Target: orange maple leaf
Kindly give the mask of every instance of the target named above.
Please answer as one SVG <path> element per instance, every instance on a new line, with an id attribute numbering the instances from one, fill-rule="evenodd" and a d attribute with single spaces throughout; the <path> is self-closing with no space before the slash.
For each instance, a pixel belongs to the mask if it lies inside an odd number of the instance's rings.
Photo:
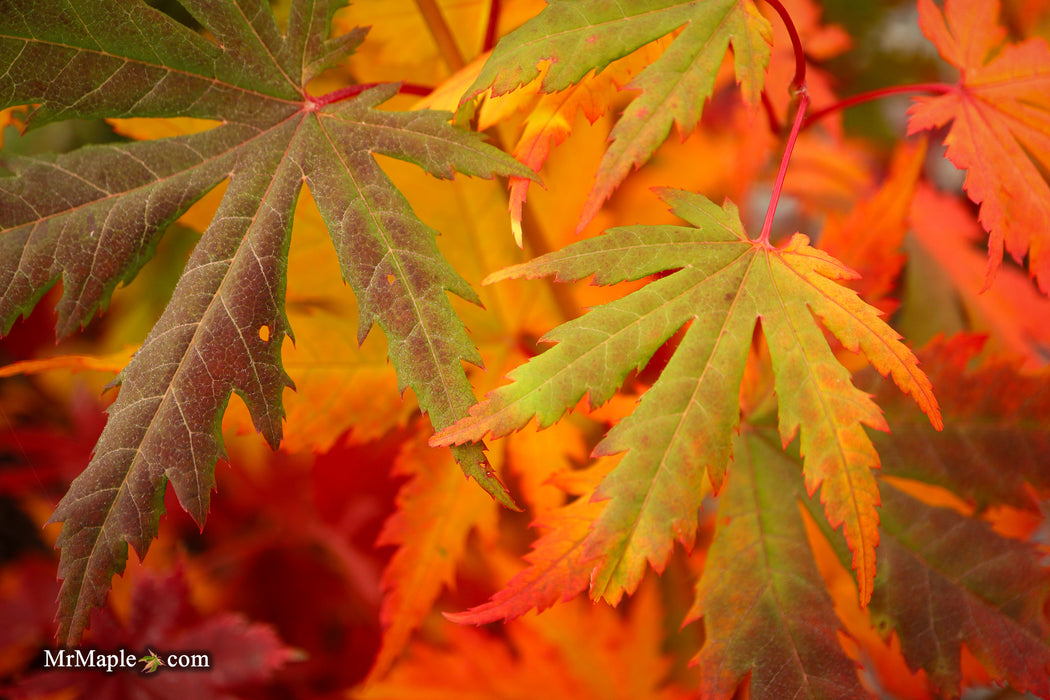
<path id="1" fill-rule="evenodd" d="M 386 673 L 409 642 L 412 632 L 421 625 L 442 590 L 453 583 L 455 568 L 462 556 L 470 533 L 476 530 L 485 542 L 494 543 L 497 527 L 495 502 L 475 485 L 463 478 L 450 453 L 426 448 L 424 431 L 420 430 L 412 441 L 406 443 L 395 464 L 395 472 L 400 475 L 412 475 L 413 479 L 401 491 L 397 498 L 398 510 L 386 523 L 377 541 L 377 545 L 395 545 L 399 547 L 383 575 L 382 584 L 384 595 L 380 616 L 384 631 L 381 646 L 369 677 L 377 680 Z"/>
<path id="2" fill-rule="evenodd" d="M 1020 269 L 1010 266 L 1001 271 L 994 288 L 980 291 L 983 264 L 981 251 L 973 247 L 982 233 L 968 206 L 956 197 L 938 192 L 927 185 L 917 190 L 910 209 L 909 219 L 916 243 L 934 260 L 950 281 L 970 328 L 990 334 L 993 351 L 1023 358 L 1026 368 L 1035 369 L 1044 365 L 1050 348 L 1050 326 L 1045 322 L 1050 316 L 1050 299 L 1040 294 Z"/>
<path id="3" fill-rule="evenodd" d="M 964 186 L 971 200 L 980 204 L 980 223 L 990 233 L 986 288 L 1000 267 L 1005 249 L 1019 263 L 1028 253 L 1030 272 L 1044 293 L 1050 293 L 1050 184 L 1043 173 L 1050 172 L 1050 48 L 1044 39 L 1032 38 L 1018 44 L 1001 45 L 1006 32 L 998 23 L 999 3 L 947 0 L 943 16 L 931 0 L 919 0 L 920 26 L 946 60 L 962 72 L 959 83 L 943 95 L 919 98 L 910 111 L 909 134 L 953 123 L 945 139 L 947 157 L 967 174 Z"/>

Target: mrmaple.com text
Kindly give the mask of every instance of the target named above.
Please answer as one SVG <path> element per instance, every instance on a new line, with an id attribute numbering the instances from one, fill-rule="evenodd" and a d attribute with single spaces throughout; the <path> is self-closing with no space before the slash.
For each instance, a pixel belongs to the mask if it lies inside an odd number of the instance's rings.
<path id="1" fill-rule="evenodd" d="M 134 669 L 139 662 L 141 655 L 125 649 L 103 652 L 92 649 L 72 649 L 44 650 L 44 667 L 50 669 L 98 669 L 108 673 L 121 669 Z M 210 655 L 205 653 L 173 653 L 161 656 L 164 665 L 173 669 L 211 669 Z"/>

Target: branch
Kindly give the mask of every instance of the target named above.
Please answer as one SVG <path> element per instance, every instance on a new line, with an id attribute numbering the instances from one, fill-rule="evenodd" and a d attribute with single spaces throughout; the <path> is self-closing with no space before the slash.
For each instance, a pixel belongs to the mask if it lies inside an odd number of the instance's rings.
<path id="1" fill-rule="evenodd" d="M 456 72 L 464 67 L 466 63 L 456 43 L 451 30 L 443 16 L 436 0 L 415 0 L 429 30 L 436 42 L 443 59 L 452 72 Z"/>

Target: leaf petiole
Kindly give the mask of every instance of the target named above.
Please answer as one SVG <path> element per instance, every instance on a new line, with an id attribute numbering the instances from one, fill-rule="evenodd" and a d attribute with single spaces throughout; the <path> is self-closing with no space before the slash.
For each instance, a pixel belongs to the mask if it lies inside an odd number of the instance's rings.
<path id="1" fill-rule="evenodd" d="M 426 25 L 438 46 L 441 56 L 452 73 L 459 71 L 465 66 L 466 62 L 456 43 L 453 33 L 442 13 L 440 8 L 435 0 L 415 0 L 417 6 L 423 16 Z"/>
<path id="2" fill-rule="evenodd" d="M 795 60 L 795 73 L 790 86 L 790 90 L 796 93 L 804 89 L 806 84 L 806 66 L 805 57 L 799 34 L 787 10 L 779 0 L 765 0 L 769 5 L 779 14 L 791 39 Z"/>
<path id="3" fill-rule="evenodd" d="M 921 83 L 915 84 L 891 86 L 880 88 L 865 92 L 846 98 L 814 112 L 807 117 L 803 123 L 802 129 L 806 129 L 820 119 L 830 114 L 861 104 L 875 100 L 889 95 L 922 92 L 937 94 L 944 94 L 955 90 L 956 86 L 945 83 Z"/>
<path id="4" fill-rule="evenodd" d="M 308 101 L 314 111 L 324 106 L 354 97 L 367 90 L 378 86 L 384 83 L 363 83 L 350 85 L 316 97 L 310 97 Z M 402 82 L 399 87 L 398 93 L 422 96 L 429 95 L 434 89 L 424 85 Z"/>
<path id="5" fill-rule="evenodd" d="M 794 146 L 803 123 L 809 102 L 808 92 L 804 85 L 795 92 L 799 98 L 798 106 L 792 128 L 787 141 L 782 159 L 772 192 L 769 204 L 758 241 L 763 244 L 768 246 L 772 227 L 773 220 L 786 175 L 787 168 Z"/>
<path id="6" fill-rule="evenodd" d="M 490 51 L 494 48 L 498 38 L 497 36 L 499 19 L 501 10 L 501 0 L 490 0 L 489 12 L 487 21 L 485 34 L 482 47 L 482 53 Z"/>

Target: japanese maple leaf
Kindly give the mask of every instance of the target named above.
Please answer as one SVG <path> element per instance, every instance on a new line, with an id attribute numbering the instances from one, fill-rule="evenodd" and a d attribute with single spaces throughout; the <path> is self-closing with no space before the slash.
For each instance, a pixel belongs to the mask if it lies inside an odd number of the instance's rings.
<path id="1" fill-rule="evenodd" d="M 481 362 L 447 296 L 447 290 L 473 301 L 477 296 L 438 253 L 434 232 L 421 222 L 372 157 L 376 152 L 412 162 L 441 178 L 460 173 L 531 176 L 531 172 L 469 133 L 450 127 L 447 114 L 429 111 L 400 113 L 374 109 L 397 92 L 397 86 L 355 87 L 316 99 L 304 89 L 312 78 L 350 53 L 365 37 L 362 29 L 329 40 L 329 23 L 340 1 L 293 1 L 283 35 L 266 1 L 182 2 L 214 42 L 140 2 L 87 0 L 72 7 L 59 0 L 0 0 L 0 106 L 40 103 L 28 121 L 32 126 L 68 118 L 191 116 L 219 122 L 208 131 L 152 141 L 88 147 L 62 156 L 24 158 L 4 155 L 0 164 L 15 176 L 0 179 L 0 327 L 5 331 L 61 279 L 57 332 L 63 337 L 89 321 L 119 282 L 127 282 L 150 256 L 162 231 L 196 200 L 225 180 L 229 184 L 216 214 L 197 246 L 162 317 L 119 378 L 122 388 L 90 463 L 52 516 L 63 523 L 59 638 L 75 642 L 86 625 L 90 608 L 103 604 L 112 574 L 123 570 L 129 542 L 142 557 L 156 533 L 166 482 L 171 481 L 182 504 L 200 525 L 208 512 L 215 460 L 223 455 L 220 421 L 232 391 L 244 398 L 257 429 L 274 448 L 281 441 L 282 392 L 290 382 L 281 364 L 280 347 L 290 330 L 284 311 L 286 259 L 296 199 L 307 182 L 331 236 L 342 272 L 358 297 L 360 342 L 375 322 L 384 330 L 402 391 L 410 386 L 435 425 L 442 428 L 464 414 L 473 397 L 461 361 Z M 513 503 L 487 466 L 480 445 L 455 451 L 462 468 L 505 505 Z"/>
<path id="2" fill-rule="evenodd" d="M 686 621 L 703 618 L 706 640 L 696 660 L 701 668 L 703 698 L 731 698 L 745 677 L 750 675 L 749 696 L 757 700 L 801 697 L 849 700 L 865 696 L 854 663 L 846 654 L 838 639 L 840 624 L 812 554 L 798 506 L 798 493 L 803 489 L 793 463 L 764 432 L 749 430 L 736 441 L 737 457 L 718 502 L 718 526 L 706 558 L 695 601 Z"/>
<path id="3" fill-rule="evenodd" d="M 447 456 L 427 447 L 421 430 L 419 439 L 405 443 L 394 465 L 396 473 L 415 477 L 400 492 L 397 497 L 398 511 L 387 520 L 377 541 L 377 545 L 395 545 L 400 546 L 381 578 L 385 595 L 379 615 L 384 631 L 381 647 L 373 664 L 370 677 L 377 678 L 385 674 L 409 641 L 412 631 L 420 625 L 444 587 L 453 584 L 456 567 L 461 559 L 471 533 L 476 532 L 490 543 L 494 542 L 497 529 L 496 510 L 490 498 L 466 482 Z"/>
<path id="4" fill-rule="evenodd" d="M 447 618 L 457 623 L 482 624 L 499 620 L 512 620 L 534 609 L 542 612 L 559 602 L 568 601 L 586 589 L 598 555 L 586 551 L 591 525 L 600 516 L 605 504 L 593 499 L 597 484 L 608 472 L 598 467 L 592 467 L 577 474 L 584 487 L 572 495 L 579 496 L 570 503 L 540 515 L 532 525 L 543 533 L 533 545 L 532 551 L 524 557 L 530 565 L 515 575 L 504 588 L 485 603 L 460 613 L 445 614 Z"/>
<path id="5" fill-rule="evenodd" d="M 612 3 L 602 0 L 554 0 L 534 18 L 501 40 L 463 100 L 470 99 L 490 89 L 493 95 L 502 95 L 538 77 L 541 63 L 549 62 L 539 90 L 545 93 L 559 91 L 579 82 L 591 71 L 599 72 L 615 60 L 665 35 L 682 29 L 666 51 L 625 87 L 640 93 L 628 106 L 610 135 L 611 144 L 600 163 L 595 185 L 584 206 L 579 225 L 580 229 L 590 221 L 604 202 L 631 171 L 646 162 L 676 124 L 683 137 L 691 133 L 700 118 L 702 107 L 713 91 L 716 75 L 731 44 L 733 49 L 735 71 L 747 102 L 756 103 L 762 90 L 763 73 L 769 60 L 771 27 L 750 0 L 713 0 L 701 3 L 681 0 L 628 0 Z"/>
<path id="6" fill-rule="evenodd" d="M 883 638 L 895 633 L 910 670 L 923 669 L 939 697 L 958 697 L 963 671 L 963 645 L 994 679 L 1045 697 L 1049 691 L 1050 631 L 1044 610 L 1050 591 L 1050 578 L 1040 546 L 1001 535 L 980 518 L 926 503 L 911 495 L 917 486 L 952 494 L 954 503 L 985 508 L 1004 505 L 1042 517 L 1040 503 L 1050 492 L 1045 459 L 1050 444 L 1045 427 L 1050 408 L 1050 373 L 1020 373 L 1017 362 L 994 360 L 970 367 L 983 343 L 977 335 L 961 335 L 936 340 L 916 353 L 930 369 L 929 377 L 940 401 L 946 425 L 944 432 L 934 432 L 882 377 L 858 376 L 858 385 L 873 393 L 885 410 L 893 434 L 874 438 L 882 460 L 883 478 L 878 571 L 870 604 L 871 621 Z M 840 536 L 821 526 L 843 565 L 849 562 L 849 553 Z"/>
<path id="7" fill-rule="evenodd" d="M 1050 572 L 1039 564 L 1040 553 L 1034 544 L 1005 538 L 995 533 L 988 524 L 946 508 L 930 506 L 888 484 L 883 484 L 883 537 L 878 550 L 886 563 L 878 575 L 871 602 L 872 622 L 885 635 L 894 630 L 900 638 L 902 651 L 911 668 L 924 668 L 933 686 L 946 697 L 958 697 L 961 676 L 961 649 L 963 644 L 996 679 L 1008 682 L 1014 689 L 1044 697 L 1050 694 L 1050 634 L 1043 609 L 1050 595 Z"/>
<path id="8" fill-rule="evenodd" d="M 595 498 L 610 500 L 592 527 L 584 552 L 601 558 L 591 577 L 591 595 L 615 602 L 638 584 L 647 561 L 661 569 L 675 540 L 691 545 L 698 510 L 709 483 L 718 489 L 731 459 L 731 437 L 739 422 L 738 393 L 755 326 L 759 323 L 769 345 L 779 402 L 780 436 L 785 445 L 800 431 L 807 489 L 820 489 L 829 522 L 843 528 L 853 553 L 863 602 L 868 600 L 875 571 L 878 492 L 871 472 L 880 462 L 863 426 L 886 429 L 882 414 L 867 394 L 857 390 L 829 347 L 817 319 L 848 349 L 859 352 L 915 399 L 938 429 L 942 423 L 930 385 L 911 352 L 873 310 L 835 280 L 856 277 L 850 269 L 810 245 L 806 237 L 797 233 L 782 250 L 748 238 L 730 201 L 720 208 L 699 195 L 665 189 L 662 194 L 677 215 L 694 226 L 623 227 L 490 276 L 487 280 L 554 275 L 556 280 L 575 280 L 593 274 L 595 283 L 607 284 L 667 271 L 673 272 L 550 332 L 543 339 L 557 345 L 508 374 L 513 383 L 490 393 L 467 417 L 436 435 L 431 444 L 456 444 L 511 433 L 535 417 L 540 428 L 550 425 L 587 394 L 592 408 L 608 400 L 631 369 L 643 367 L 655 351 L 683 327 L 687 328 L 669 363 L 630 416 L 618 423 L 594 450 L 594 456 L 627 453 L 598 489 Z"/>
<path id="9" fill-rule="evenodd" d="M 1041 293 L 1022 270 L 1013 266 L 1001 267 L 993 287 L 983 288 L 986 278 L 987 254 L 977 246 L 987 237 L 968 203 L 956 196 L 935 191 L 931 186 L 918 188 L 912 201 L 909 218 L 916 243 L 934 261 L 947 277 L 971 328 L 989 333 L 992 350 L 1025 357 L 1028 367 L 1034 369 L 1044 366 L 1050 350 L 1050 325 L 1045 322 L 1050 316 L 1050 298 Z M 925 276 L 928 286 L 916 292 L 927 299 L 931 288 L 935 291 L 938 277 Z"/>
<path id="10" fill-rule="evenodd" d="M 1005 30 L 998 24 L 999 2 L 946 1 L 943 15 L 931 0 L 919 0 L 919 20 L 924 33 L 936 45 L 943 58 L 962 71 L 960 82 L 944 95 L 918 98 L 910 113 L 909 133 L 951 125 L 945 138 L 947 158 L 967 172 L 964 186 L 971 200 L 980 204 L 980 222 L 989 233 L 989 258 L 985 286 L 989 285 L 1007 251 L 1018 263 L 1028 254 L 1030 272 L 1044 293 L 1050 293 L 1050 183 L 1047 179 L 1050 165 L 1050 49 L 1042 38 L 1031 38 L 1019 44 L 1003 44 Z"/>
<path id="11" fill-rule="evenodd" d="M 960 334 L 947 339 L 939 338 L 917 351 L 918 358 L 930 369 L 928 373 L 945 414 L 946 429 L 936 433 L 878 377 L 858 377 L 858 384 L 873 394 L 885 410 L 893 435 L 877 435 L 875 441 L 884 462 L 884 474 L 936 485 L 981 508 L 1003 504 L 1041 516 L 1040 499 L 1050 494 L 1050 473 L 1046 468 L 1046 455 L 1050 454 L 1050 435 L 1045 428 L 1050 416 L 1050 372 L 1020 372 L 1019 362 L 1001 359 L 986 360 L 975 368 L 969 368 L 984 344 L 983 336 Z"/>

